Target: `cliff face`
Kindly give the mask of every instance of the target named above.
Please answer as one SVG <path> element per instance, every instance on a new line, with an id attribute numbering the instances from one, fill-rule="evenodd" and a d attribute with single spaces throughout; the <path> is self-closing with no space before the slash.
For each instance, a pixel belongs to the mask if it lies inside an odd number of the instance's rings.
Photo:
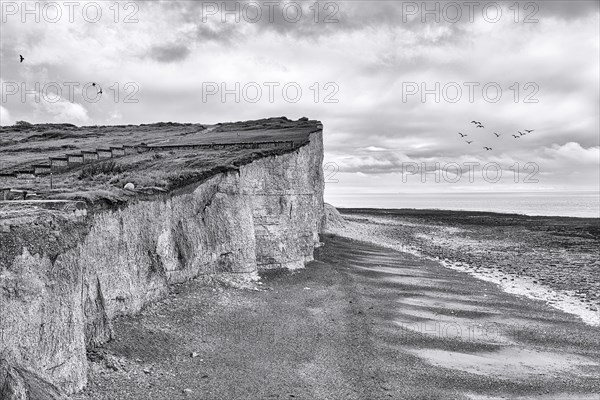
<path id="1" fill-rule="evenodd" d="M 163 297 L 169 285 L 203 275 L 224 274 L 254 274 L 262 268 L 299 268 L 312 259 L 313 249 L 318 244 L 323 215 L 322 130 L 311 134 L 308 144 L 290 153 L 259 159 L 234 171 L 216 175 L 202 183 L 187 187 L 160 198 L 134 202 L 119 210 L 97 212 L 79 222 L 57 223 L 29 229 L 30 235 L 1 234 L 0 261 L 0 358 L 9 361 L 0 373 L 0 392 L 10 379 L 26 386 L 26 374 L 35 374 L 37 378 L 68 393 L 80 390 L 86 383 L 86 349 L 105 342 L 111 338 L 111 320 L 118 316 L 137 313 L 144 305 Z M 54 252 L 46 248 L 49 236 L 55 241 Z M 35 229 L 44 233 L 36 236 Z"/>

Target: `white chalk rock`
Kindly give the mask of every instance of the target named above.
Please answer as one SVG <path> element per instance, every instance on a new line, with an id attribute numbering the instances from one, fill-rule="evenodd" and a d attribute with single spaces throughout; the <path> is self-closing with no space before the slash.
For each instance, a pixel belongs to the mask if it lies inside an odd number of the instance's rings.
<path id="1" fill-rule="evenodd" d="M 134 190 L 134 184 L 132 183 L 127 183 L 124 187 L 124 189 L 129 190 Z"/>

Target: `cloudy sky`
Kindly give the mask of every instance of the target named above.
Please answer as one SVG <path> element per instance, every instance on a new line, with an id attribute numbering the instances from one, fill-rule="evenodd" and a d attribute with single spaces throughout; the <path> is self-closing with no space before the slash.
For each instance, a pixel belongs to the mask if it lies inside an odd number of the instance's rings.
<path id="1" fill-rule="evenodd" d="M 375 1 L 291 2 L 287 1 L 229 2 L 172 1 L 112 2 L 77 2 L 72 7 L 60 2 L 21 2 L 3 1 L 0 47 L 2 88 L 1 119 L 4 126 L 21 119 L 31 122 L 69 122 L 79 125 L 108 124 L 134 124 L 164 121 L 215 123 L 285 115 L 293 119 L 305 116 L 324 122 L 328 194 L 361 193 L 598 190 L 600 160 L 599 1 L 481 2 L 425 2 Z M 99 97 L 91 83 L 96 82 L 104 92 Z M 423 166 L 438 173 L 421 174 Z M 481 121 L 485 128 L 476 128 L 472 120 Z M 535 130 L 521 137 L 525 129 Z"/>

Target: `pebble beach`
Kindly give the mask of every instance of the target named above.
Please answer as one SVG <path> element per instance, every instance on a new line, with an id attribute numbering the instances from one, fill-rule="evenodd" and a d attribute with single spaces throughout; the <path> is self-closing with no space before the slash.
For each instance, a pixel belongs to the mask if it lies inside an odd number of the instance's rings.
<path id="1" fill-rule="evenodd" d="M 374 243 L 436 260 L 446 267 L 466 272 L 480 279 L 496 283 L 506 292 L 544 301 L 554 307 L 579 316 L 583 321 L 595 326 L 600 326 L 600 220 L 592 218 L 546 217 L 533 217 L 524 215 L 458 211 L 430 210 L 410 210 L 338 209 L 344 220 L 328 226 L 329 232 L 349 238 Z"/>

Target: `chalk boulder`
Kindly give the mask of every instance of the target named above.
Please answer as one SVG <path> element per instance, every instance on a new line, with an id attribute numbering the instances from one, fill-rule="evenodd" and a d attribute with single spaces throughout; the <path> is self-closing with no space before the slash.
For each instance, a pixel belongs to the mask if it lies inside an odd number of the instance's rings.
<path id="1" fill-rule="evenodd" d="M 343 217 L 336 208 L 329 204 L 325 203 L 324 206 L 325 218 L 324 231 L 331 232 L 329 231 L 334 231 L 337 229 L 341 229 L 345 227 L 346 223 Z"/>

